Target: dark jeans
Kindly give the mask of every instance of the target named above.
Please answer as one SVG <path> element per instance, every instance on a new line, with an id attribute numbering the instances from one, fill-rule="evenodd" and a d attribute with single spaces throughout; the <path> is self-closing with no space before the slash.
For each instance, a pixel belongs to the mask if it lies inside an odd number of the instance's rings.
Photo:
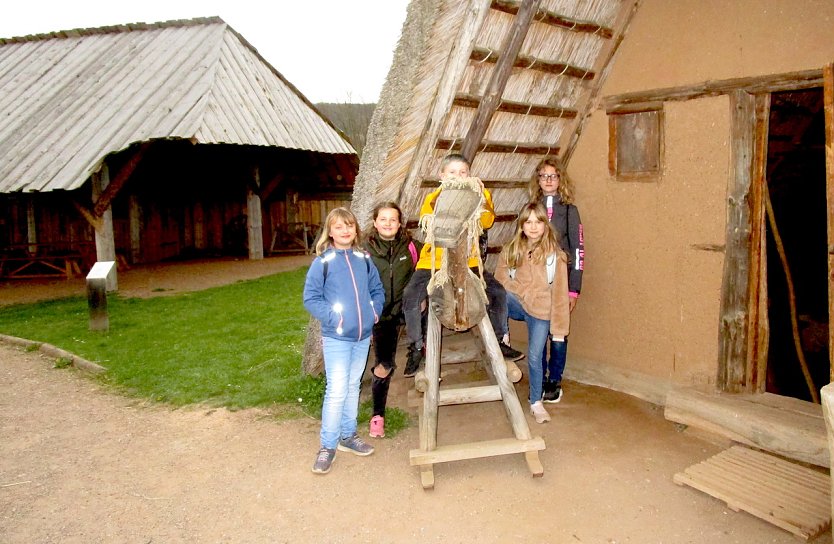
<path id="1" fill-rule="evenodd" d="M 417 269 L 413 274 L 403 293 L 403 310 L 409 343 L 416 344 L 422 347 L 424 340 L 424 326 L 421 319 L 420 304 L 427 296 L 427 287 L 431 277 L 431 271 L 426 269 Z M 484 277 L 486 285 L 485 291 L 488 301 L 487 312 L 493 329 L 497 338 L 500 342 L 503 336 L 508 333 L 507 316 L 508 315 L 506 290 L 495 278 L 492 273 L 484 270 Z M 473 273 L 478 274 L 477 269 L 472 269 Z"/>
<path id="2" fill-rule="evenodd" d="M 379 415 L 384 417 L 390 383 L 393 372 L 396 367 L 395 361 L 400 325 L 400 319 L 391 319 L 377 322 L 372 331 L 375 361 L 370 367 L 371 375 L 371 386 L 373 402 L 373 416 Z M 374 375 L 374 368 L 379 365 L 383 366 L 388 372 L 384 379 Z"/>
<path id="3" fill-rule="evenodd" d="M 543 381 L 559 384 L 561 382 L 563 373 L 566 365 L 567 349 L 567 336 L 563 342 L 556 342 L 551 339 L 550 344 L 550 356 L 549 361 L 547 355 L 547 346 L 545 346 L 542 359 L 543 375 Z"/>

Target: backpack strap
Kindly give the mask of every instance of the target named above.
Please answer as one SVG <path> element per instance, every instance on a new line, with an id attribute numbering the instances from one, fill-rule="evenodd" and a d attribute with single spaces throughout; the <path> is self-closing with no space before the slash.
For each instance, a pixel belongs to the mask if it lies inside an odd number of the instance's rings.
<path id="1" fill-rule="evenodd" d="M 419 259 L 413 240 L 409 242 L 408 247 L 409 251 L 411 255 L 413 265 L 416 265 Z"/>

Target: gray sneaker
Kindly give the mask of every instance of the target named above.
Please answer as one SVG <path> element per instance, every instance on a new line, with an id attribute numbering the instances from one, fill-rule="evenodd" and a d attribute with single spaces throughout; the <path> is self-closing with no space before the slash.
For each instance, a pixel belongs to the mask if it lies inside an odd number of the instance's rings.
<path id="1" fill-rule="evenodd" d="M 336 450 L 322 447 L 319 451 L 315 462 L 312 468 L 312 472 L 318 474 L 327 474 L 330 470 L 335 456 Z"/>
<path id="2" fill-rule="evenodd" d="M 340 440 L 337 449 L 341 451 L 349 452 L 359 456 L 366 456 L 371 455 L 374 451 L 374 447 L 364 442 L 357 434 L 348 438 L 344 438 Z"/>

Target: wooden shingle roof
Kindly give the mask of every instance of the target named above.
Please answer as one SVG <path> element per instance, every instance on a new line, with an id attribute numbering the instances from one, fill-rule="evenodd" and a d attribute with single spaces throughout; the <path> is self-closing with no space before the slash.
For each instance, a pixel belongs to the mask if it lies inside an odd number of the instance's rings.
<path id="1" fill-rule="evenodd" d="M 107 155 L 124 149 L 133 143 L 161 139 L 187 139 L 194 143 L 269 146 L 334 154 L 355 154 L 353 148 L 336 128 L 289 82 L 262 58 L 250 44 L 218 17 L 148 24 L 138 24 L 57 32 L 20 38 L 0 39 L 0 192 L 68 190 L 80 187 Z"/>

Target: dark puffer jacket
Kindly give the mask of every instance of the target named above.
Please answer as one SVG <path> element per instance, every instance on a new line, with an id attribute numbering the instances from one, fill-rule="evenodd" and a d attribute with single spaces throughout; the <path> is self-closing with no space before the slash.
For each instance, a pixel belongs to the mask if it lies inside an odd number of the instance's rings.
<path id="1" fill-rule="evenodd" d="M 394 240 L 388 241 L 381 238 L 375 230 L 365 242 L 363 246 L 371 256 L 372 260 L 378 271 L 385 293 L 385 301 L 383 310 L 380 320 L 400 319 L 402 312 L 402 297 L 404 289 L 412 275 L 415 267 L 415 256 L 419 256 L 423 244 L 413 239 L 407 234 L 400 232 Z M 414 255 L 409 248 L 409 244 L 413 244 Z"/>

